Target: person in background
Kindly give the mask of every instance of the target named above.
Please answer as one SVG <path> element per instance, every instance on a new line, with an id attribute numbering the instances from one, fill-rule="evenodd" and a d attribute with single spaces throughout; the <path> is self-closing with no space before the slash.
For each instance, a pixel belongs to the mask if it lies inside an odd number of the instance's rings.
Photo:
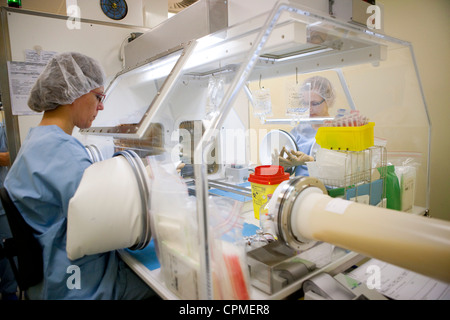
<path id="1" fill-rule="evenodd" d="M 12 268 L 7 258 L 0 259 L 0 293 L 3 300 L 17 300 L 18 298 L 16 294 L 18 288 Z M 0 188 L 2 187 L 10 165 L 10 157 L 8 152 L 4 117 L 0 123 Z M 0 241 L 7 239 L 12 237 L 8 222 L 2 203 L 0 202 Z M 0 108 L 0 112 L 2 112 L 1 106 Z"/>
<path id="2" fill-rule="evenodd" d="M 279 165 L 284 167 L 287 171 L 291 168 L 295 168 L 295 176 L 309 176 L 305 163 L 309 161 L 315 161 L 311 154 L 312 149 L 315 143 L 315 136 L 320 125 L 307 123 L 299 123 L 290 133 L 294 138 L 299 151 L 288 150 L 283 149 L 277 157 L 273 157 L 273 162 L 278 161 Z M 304 107 L 310 107 L 310 118 L 325 117 L 329 117 L 329 109 L 333 106 L 335 99 L 335 92 L 330 81 L 326 78 L 319 76 L 314 76 L 305 80 L 302 85 L 300 91 L 300 104 Z"/>
<path id="3" fill-rule="evenodd" d="M 92 255 L 88 255 L 74 261 L 68 259 L 66 249 L 66 236 L 68 205 L 78 186 L 84 172 L 92 163 L 85 148 L 72 134 L 74 127 L 82 129 L 90 127 L 98 112 L 104 109 L 104 72 L 101 66 L 96 60 L 77 52 L 69 52 L 56 55 L 51 59 L 30 92 L 28 105 L 32 110 L 43 113 L 42 119 L 37 127 L 31 128 L 5 180 L 5 187 L 24 219 L 35 230 L 35 235 L 43 249 L 44 276 L 42 282 L 26 291 L 29 299 L 148 299 L 156 295 L 120 258 L 116 251 Z M 68 284 L 74 266 L 79 268 L 80 286 L 72 286 Z"/>

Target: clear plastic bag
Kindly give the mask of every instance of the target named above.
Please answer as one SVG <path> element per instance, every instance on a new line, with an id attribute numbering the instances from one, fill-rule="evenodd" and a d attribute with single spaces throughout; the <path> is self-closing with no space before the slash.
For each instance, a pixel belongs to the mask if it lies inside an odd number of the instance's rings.
<path id="1" fill-rule="evenodd" d="M 301 86 L 297 84 L 291 84 L 287 86 L 287 104 L 286 115 L 295 118 L 295 119 L 300 118 L 310 118 L 310 105 L 304 106 L 301 103 L 302 95 L 301 90 Z"/>
<path id="2" fill-rule="evenodd" d="M 254 116 L 259 117 L 264 117 L 268 116 L 272 114 L 272 109 L 271 98 L 270 89 L 262 88 L 258 90 L 256 90 L 253 94 L 254 101 L 253 112 Z"/>
<path id="3" fill-rule="evenodd" d="M 219 112 L 220 104 L 224 96 L 224 79 L 221 77 L 212 76 L 209 80 L 208 85 L 208 91 L 206 107 L 206 118 L 211 118 Z"/>
<path id="4" fill-rule="evenodd" d="M 188 195 L 187 186 L 170 163 L 166 165 L 148 157 L 149 165 L 148 170 L 152 180 L 151 205 L 155 243 L 158 258 L 161 264 L 161 273 L 167 287 L 182 299 L 199 299 L 201 272 L 197 218 L 196 198 Z M 214 294 L 214 299 L 249 299 L 249 279 L 245 248 L 242 234 L 243 222 L 240 216 L 241 203 L 227 200 L 217 197 L 210 197 L 208 201 L 209 223 L 210 227 L 209 238 L 211 253 Z"/>
<path id="5" fill-rule="evenodd" d="M 211 232 L 213 275 L 214 299 L 241 300 L 246 300 L 250 299 L 249 289 L 250 279 L 246 257 L 245 243 L 242 236 L 243 222 L 240 216 L 240 211 L 242 204 L 235 201 L 231 201 L 216 197 L 209 197 L 209 207 L 211 215 L 212 232 Z"/>
<path id="6" fill-rule="evenodd" d="M 196 214 L 196 198 L 189 196 L 187 186 L 177 173 L 172 163 L 163 164 L 152 157 L 148 158 L 149 165 L 147 169 L 152 180 L 151 200 L 152 224 L 152 233 L 154 237 L 156 252 L 161 265 L 161 273 L 167 287 L 174 293 L 182 299 L 198 299 L 200 271 L 198 232 Z"/>

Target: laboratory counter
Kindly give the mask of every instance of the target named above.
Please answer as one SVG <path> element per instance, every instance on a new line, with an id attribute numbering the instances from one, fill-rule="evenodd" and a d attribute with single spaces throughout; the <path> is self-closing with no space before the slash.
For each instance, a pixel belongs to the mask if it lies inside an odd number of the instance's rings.
<path id="1" fill-rule="evenodd" d="M 297 297 L 302 288 L 304 281 L 321 273 L 327 273 L 331 275 L 335 275 L 350 269 L 365 259 L 363 255 L 336 247 L 327 243 L 320 243 L 296 257 L 313 262 L 317 268 L 278 291 L 272 294 L 268 294 L 252 285 L 250 285 L 250 299 L 255 300 L 264 300 L 271 299 L 275 300 L 286 299 L 290 299 L 290 297 Z M 161 270 L 161 266 L 157 254 L 154 239 L 145 249 L 135 251 L 128 249 L 122 249 L 118 251 L 122 258 L 138 276 L 154 290 L 161 298 L 169 300 L 176 300 L 180 298 L 165 286 Z M 244 237 L 250 237 L 254 236 L 259 228 L 259 220 L 255 219 L 252 211 L 254 210 L 243 212 L 242 216 L 244 220 L 243 230 L 242 232 Z"/>

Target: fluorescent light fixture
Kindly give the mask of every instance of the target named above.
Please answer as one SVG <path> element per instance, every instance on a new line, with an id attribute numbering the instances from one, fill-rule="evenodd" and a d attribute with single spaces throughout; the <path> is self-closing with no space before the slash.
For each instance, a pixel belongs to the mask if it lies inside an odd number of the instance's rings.
<path id="1" fill-rule="evenodd" d="M 282 62 L 303 57 L 314 55 L 331 51 L 334 50 L 331 48 L 324 48 L 320 49 L 315 49 L 304 51 L 297 53 L 291 53 L 276 55 L 278 54 L 264 54 L 260 56 L 261 61 L 262 60 L 267 60 L 271 61 Z"/>

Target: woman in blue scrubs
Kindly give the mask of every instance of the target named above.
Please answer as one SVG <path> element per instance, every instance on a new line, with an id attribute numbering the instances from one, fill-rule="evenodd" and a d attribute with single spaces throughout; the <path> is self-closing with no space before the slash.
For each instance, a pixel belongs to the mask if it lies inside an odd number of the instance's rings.
<path id="1" fill-rule="evenodd" d="M 30 92 L 28 105 L 33 111 L 44 112 L 41 121 L 37 127 L 31 128 L 5 180 L 5 186 L 18 209 L 26 221 L 35 231 L 35 235 L 43 248 L 44 277 L 41 283 L 29 289 L 27 293 L 30 299 L 143 299 L 155 296 L 154 292 L 123 262 L 115 251 L 86 256 L 73 261 L 68 259 L 66 251 L 66 236 L 68 205 L 80 182 L 84 171 L 92 162 L 85 148 L 71 133 L 75 126 L 81 129 L 90 127 L 98 112 L 103 110 L 104 86 L 104 72 L 100 64 L 92 58 L 73 52 L 57 54 L 50 61 Z"/>
<path id="2" fill-rule="evenodd" d="M 303 107 L 309 107 L 310 111 L 310 118 L 325 117 L 329 117 L 329 109 L 333 106 L 335 99 L 335 92 L 329 80 L 320 76 L 315 76 L 307 79 L 303 82 L 300 91 L 301 97 L 300 102 Z M 304 123 L 301 123 L 290 132 L 294 138 L 298 148 L 298 152 L 294 151 L 289 152 L 286 158 L 279 155 L 279 164 L 286 169 L 295 167 L 295 176 L 308 176 L 309 174 L 305 162 L 314 161 L 314 158 L 310 155 L 315 141 L 315 136 L 320 125 Z"/>

